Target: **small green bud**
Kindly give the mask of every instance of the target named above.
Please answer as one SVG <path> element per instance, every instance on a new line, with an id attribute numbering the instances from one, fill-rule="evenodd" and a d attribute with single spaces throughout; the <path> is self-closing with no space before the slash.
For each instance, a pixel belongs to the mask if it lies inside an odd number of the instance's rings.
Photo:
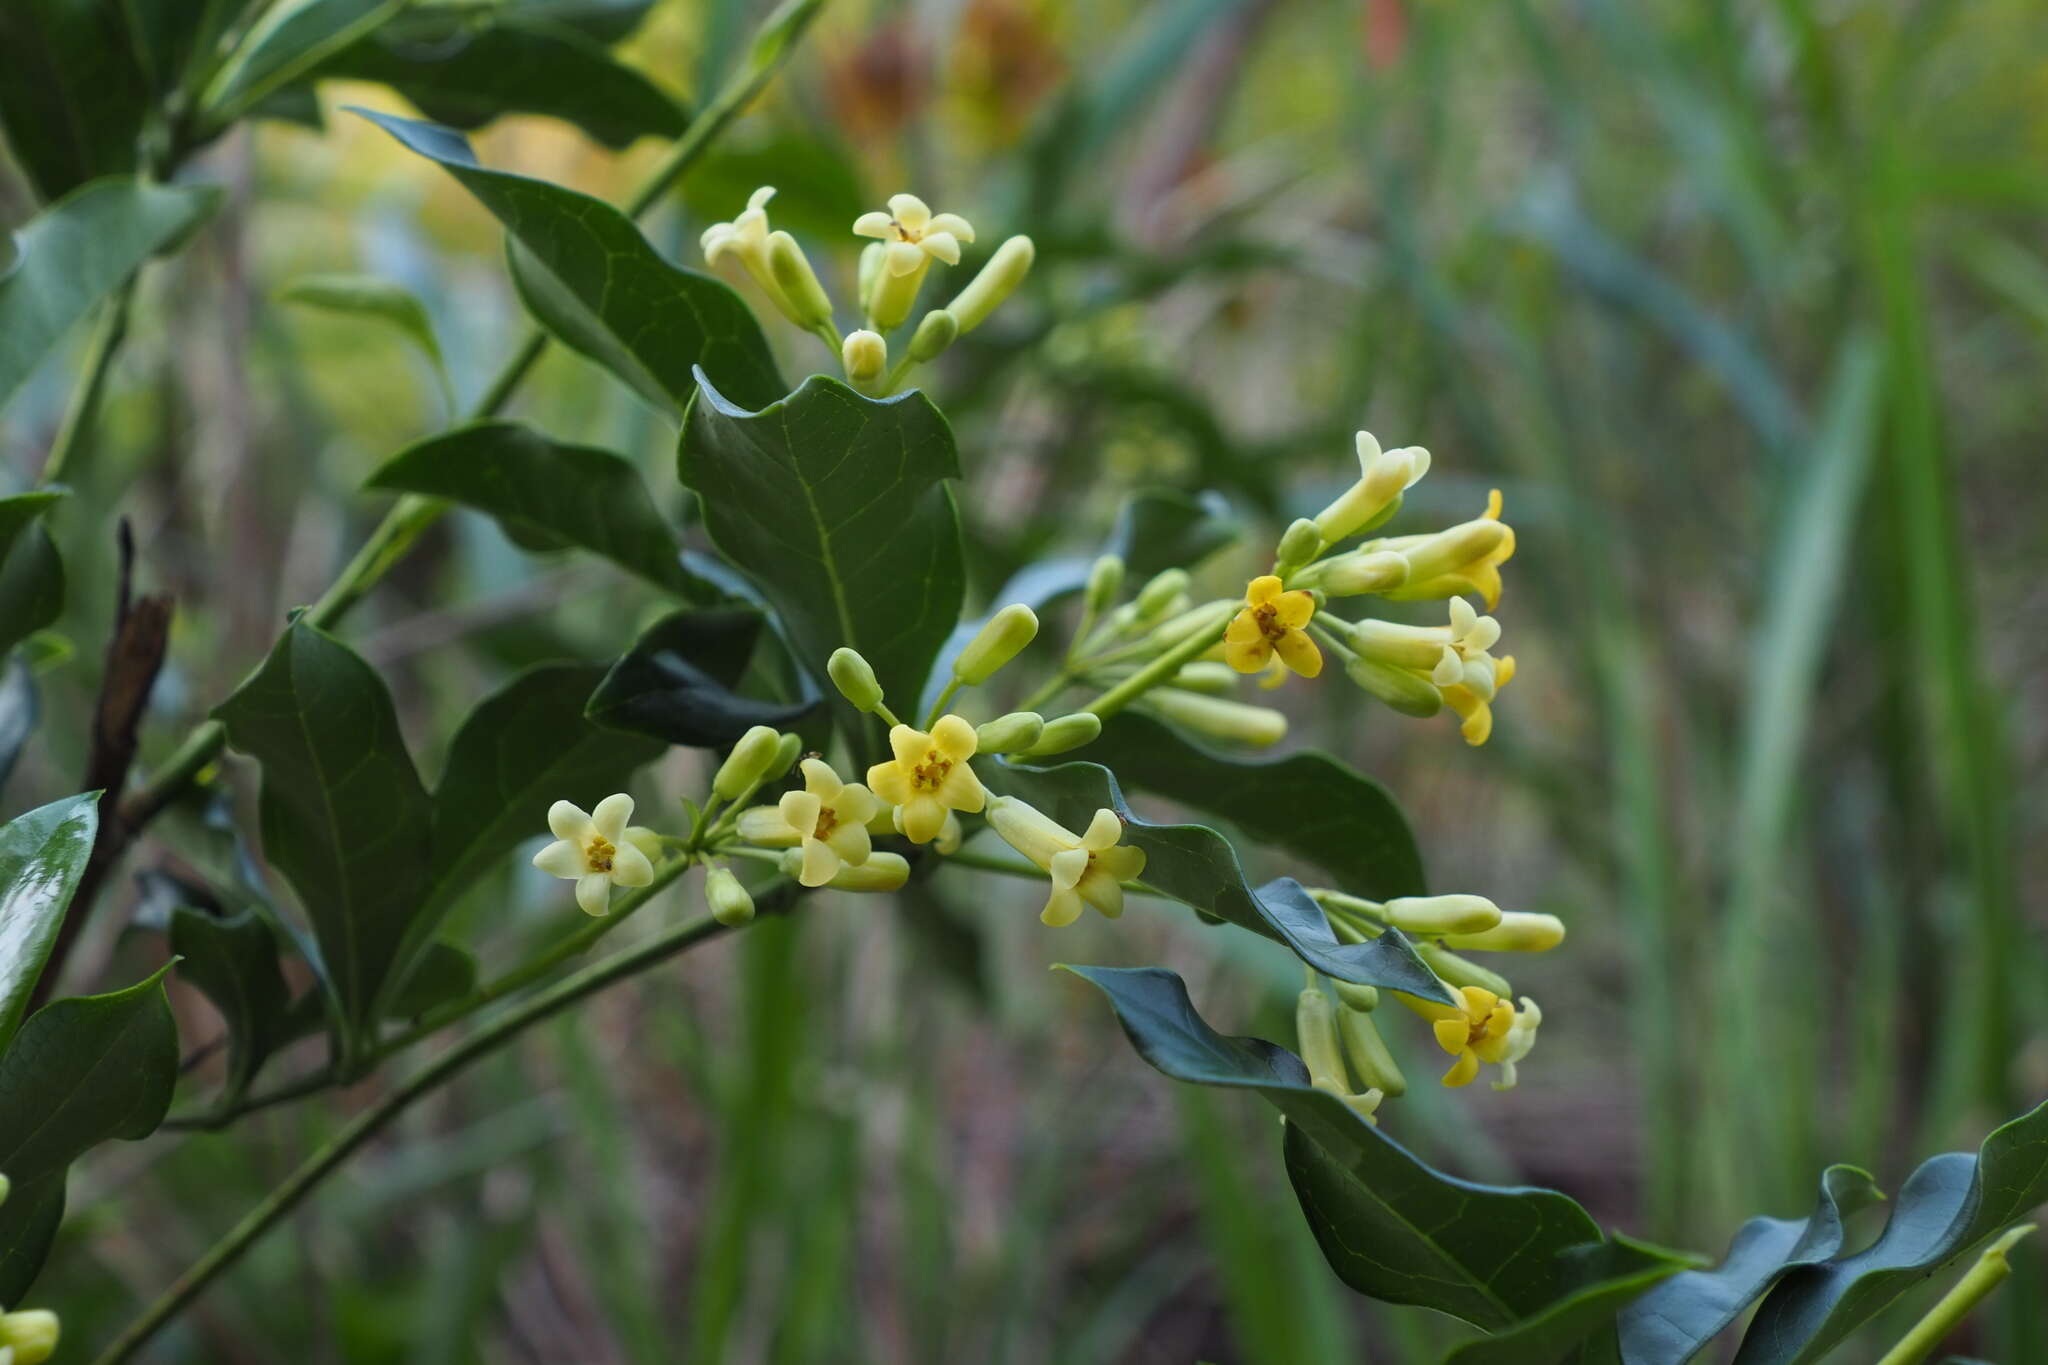
<path id="1" fill-rule="evenodd" d="M 1286 735 L 1287 717 L 1273 709 L 1187 691 L 1172 687 L 1159 687 L 1145 694 L 1138 704 L 1199 734 L 1226 741 L 1264 747 L 1277 742 Z"/>
<path id="2" fill-rule="evenodd" d="M 1481 896 L 1465 894 L 1397 898 L 1384 903 L 1380 912 L 1386 922 L 1407 932 L 1430 936 L 1450 934 L 1477 934 L 1493 928 L 1501 922 L 1502 913 L 1494 903 Z"/>
<path id="3" fill-rule="evenodd" d="M 872 713 L 883 700 L 883 692 L 872 668 L 861 654 L 851 648 L 841 647 L 833 652 L 828 660 L 828 676 L 846 700 L 862 713 Z"/>
<path id="4" fill-rule="evenodd" d="M 1407 557 L 1396 551 L 1379 550 L 1350 554 L 1326 561 L 1314 570 L 1313 585 L 1332 596 L 1347 596 L 1381 592 L 1402 586 L 1409 580 L 1410 566 Z"/>
<path id="5" fill-rule="evenodd" d="M 11 1348 L 11 1365 L 39 1365 L 50 1358 L 59 1342 L 60 1324 L 56 1314 L 46 1310 L 28 1310 L 0 1315 L 0 1348 Z"/>
<path id="6" fill-rule="evenodd" d="M 1081 711 L 1062 716 L 1045 723 L 1039 741 L 1024 752 L 1033 757 L 1056 755 L 1082 746 L 1097 738 L 1101 731 L 1101 719 L 1091 712 Z"/>
<path id="7" fill-rule="evenodd" d="M 1023 604 L 1010 604 L 993 614 L 956 658 L 953 667 L 955 677 L 972 686 L 985 681 L 1009 662 L 1034 639 L 1038 629 L 1038 620 L 1031 608 Z"/>
<path id="8" fill-rule="evenodd" d="M 11 1182 L 7 1176 L 0 1174 L 0 1204 L 4 1204 L 11 1191 Z"/>
<path id="9" fill-rule="evenodd" d="M 884 267 L 886 248 L 885 243 L 873 242 L 864 248 L 858 260 L 857 281 L 857 296 L 862 314 L 866 315 L 870 309 L 870 300 L 874 285 Z"/>
<path id="10" fill-rule="evenodd" d="M 751 921 L 755 914 L 754 902 L 745 888 L 730 870 L 722 866 L 712 866 L 706 873 L 705 894 L 713 916 L 717 922 L 728 927 L 738 927 Z"/>
<path id="11" fill-rule="evenodd" d="M 893 891 L 904 885 L 908 878 L 909 869 L 907 861 L 900 855 L 884 852 L 871 852 L 865 862 L 858 866 L 842 865 L 826 885 L 834 889 L 857 892 L 878 893 Z M 801 871 L 804 859 L 800 849 L 790 849 L 782 855 L 780 866 L 785 875 L 796 878 Z"/>
<path id="12" fill-rule="evenodd" d="M 947 311 L 955 315 L 960 333 L 965 333 L 980 325 L 1023 281 L 1035 260 L 1035 247 L 1029 236 L 1017 235 L 1006 240 L 992 255 L 975 277 L 948 306 Z"/>
<path id="13" fill-rule="evenodd" d="M 787 231 L 774 231 L 768 237 L 768 260 L 772 276 L 787 301 L 791 320 L 799 326 L 812 330 L 832 325 L 832 305 L 805 254 L 792 236 Z"/>
<path id="14" fill-rule="evenodd" d="M 781 748 L 782 736 L 770 726 L 753 726 L 736 742 L 714 777 L 712 789 L 720 797 L 729 801 L 738 799 L 766 777 Z"/>
<path id="15" fill-rule="evenodd" d="M 898 274 L 887 268 L 886 261 L 870 286 L 867 311 L 869 325 L 877 332 L 885 334 L 900 326 L 910 314 L 929 267 L 929 258 L 924 258 L 909 273 Z"/>
<path id="16" fill-rule="evenodd" d="M 1275 572 L 1284 577 L 1293 570 L 1309 564 L 1323 549 L 1324 541 L 1314 521 L 1305 518 L 1295 520 L 1283 535 L 1277 548 Z"/>
<path id="17" fill-rule="evenodd" d="M 1348 1010 L 1371 1012 L 1377 1008 L 1379 1001 L 1379 991 L 1373 986 L 1339 980 L 1333 983 L 1339 999 Z"/>
<path id="18" fill-rule="evenodd" d="M 1338 1014 L 1336 1028 L 1351 1066 L 1367 1089 L 1377 1089 L 1386 1096 L 1399 1097 L 1406 1092 L 1405 1078 L 1378 1031 L 1371 1013 L 1347 1009 Z"/>
<path id="19" fill-rule="evenodd" d="M 1158 573 L 1141 589 L 1136 602 L 1138 616 L 1142 619 L 1150 619 L 1163 614 L 1169 609 L 1174 599 L 1185 591 L 1190 578 L 1184 569 L 1171 568 Z"/>
<path id="20" fill-rule="evenodd" d="M 879 379 L 887 368 L 887 347 L 884 338 L 876 332 L 862 329 L 851 332 L 845 337 L 842 348 L 842 362 L 848 379 L 857 386 L 867 385 Z"/>
<path id="21" fill-rule="evenodd" d="M 1426 678 L 1361 657 L 1352 658 L 1346 665 L 1347 676 L 1361 688 L 1396 710 L 1411 716 L 1426 717 L 1435 715 L 1442 707 L 1442 695 Z"/>
<path id="22" fill-rule="evenodd" d="M 1297 1037 L 1303 1061 L 1314 1084 L 1341 1096 L 1349 1091 L 1349 1080 L 1339 1046 L 1334 1011 L 1328 998 L 1319 986 L 1312 982 L 1299 993 L 1296 1014 Z"/>
<path id="23" fill-rule="evenodd" d="M 1173 686 L 1189 691 L 1213 695 L 1229 695 L 1234 693 L 1241 675 L 1224 663 L 1214 660 L 1193 662 L 1183 666 L 1170 681 Z"/>
<path id="24" fill-rule="evenodd" d="M 1482 931 L 1446 935 L 1444 941 L 1447 947 L 1464 950 L 1542 952 L 1555 948 L 1563 942 L 1566 934 L 1565 924 L 1558 917 L 1548 914 L 1510 911 L 1502 913 L 1496 926 Z"/>
<path id="25" fill-rule="evenodd" d="M 762 779 L 764 783 L 779 781 L 794 767 L 803 750 L 802 737 L 794 733 L 783 733 L 780 738 L 779 746 L 773 760 Z"/>
<path id="26" fill-rule="evenodd" d="M 927 363 L 949 348 L 960 332 L 958 322 L 951 313 L 945 310 L 934 310 L 926 314 L 913 334 L 909 347 L 909 355 L 915 363 Z"/>
<path id="27" fill-rule="evenodd" d="M 1027 751 L 1039 742 L 1045 727 L 1044 717 L 1034 712 L 1012 712 L 977 727 L 977 754 L 1000 754 Z"/>
<path id="28" fill-rule="evenodd" d="M 1097 559 L 1091 567 L 1086 586 L 1085 608 L 1092 615 L 1099 615 L 1108 610 L 1115 601 L 1121 589 L 1125 572 L 1125 563 L 1118 555 L 1106 554 Z"/>
<path id="29" fill-rule="evenodd" d="M 1513 997 L 1512 986 L 1505 977 L 1443 948 L 1427 939 L 1412 942 L 1415 952 L 1438 977 L 1453 987 L 1477 986 L 1504 998 Z"/>

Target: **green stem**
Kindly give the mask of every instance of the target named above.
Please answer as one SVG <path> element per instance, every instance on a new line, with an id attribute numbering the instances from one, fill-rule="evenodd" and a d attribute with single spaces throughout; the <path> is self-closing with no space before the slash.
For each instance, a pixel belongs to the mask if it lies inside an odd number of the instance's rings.
<path id="1" fill-rule="evenodd" d="M 925 719 L 924 729 L 929 732 L 945 712 L 946 707 L 964 685 L 964 680 L 956 676 L 950 680 L 936 699 Z"/>
<path id="2" fill-rule="evenodd" d="M 422 1068 L 355 1119 L 309 1157 L 169 1287 L 100 1354 L 96 1365 L 117 1365 L 134 1357 L 139 1350 L 332 1172 L 412 1104 L 477 1060 L 510 1042 L 524 1030 L 592 994 L 725 932 L 725 927 L 706 914 L 678 926 L 640 946 L 585 969 L 487 1025 Z"/>
<path id="3" fill-rule="evenodd" d="M 139 274 L 131 274 L 108 300 L 94 332 L 86 360 L 84 376 L 74 394 L 40 476 L 43 485 L 61 482 L 74 455 L 94 426 L 116 356 L 126 337 L 131 306 Z"/>
<path id="4" fill-rule="evenodd" d="M 2036 1229 L 2034 1224 L 2025 1224 L 2010 1229 L 1982 1253 L 1974 1265 L 1876 1365 L 1920 1365 L 1980 1302 L 2008 1278 L 2012 1272 L 2007 1256 L 2013 1245 Z"/>
<path id="5" fill-rule="evenodd" d="M 1228 624 L 1227 619 L 1206 630 L 1195 632 L 1137 672 L 1103 693 L 1082 708 L 1106 720 L 1152 688 L 1170 679 L 1182 666 L 1196 658 L 1222 638 Z"/>
<path id="6" fill-rule="evenodd" d="M 1022 711 L 1036 711 L 1047 702 L 1078 680 L 1078 676 L 1071 668 L 1063 666 L 1044 684 L 1019 703 L 1016 709 Z"/>

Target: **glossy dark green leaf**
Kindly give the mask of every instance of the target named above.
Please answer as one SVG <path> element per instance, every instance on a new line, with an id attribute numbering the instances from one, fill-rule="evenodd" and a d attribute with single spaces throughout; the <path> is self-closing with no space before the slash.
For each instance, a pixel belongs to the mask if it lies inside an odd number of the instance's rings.
<path id="1" fill-rule="evenodd" d="M 697 595 L 696 584 L 681 567 L 679 545 L 632 463 L 606 450 L 557 443 L 529 425 L 512 421 L 485 421 L 424 440 L 397 454 L 371 477 L 370 487 L 444 497 L 598 554 L 678 595 Z"/>
<path id="2" fill-rule="evenodd" d="M 156 91 L 137 48 L 127 6 L 119 0 L 10 0 L 0 6 L 0 117 L 13 158 L 45 201 L 54 199 L 96 177 L 134 170 L 138 163 L 138 141 L 144 120 L 155 101 Z"/>
<path id="3" fill-rule="evenodd" d="M 1426 888 L 1419 849 L 1403 812 L 1387 789 L 1326 754 L 1304 750 L 1277 758 L 1239 758 L 1212 753 L 1164 723 L 1142 715 L 1119 715 L 1087 749 L 1087 758 L 1110 768 L 1127 787 L 1154 792 L 1233 824 L 1264 846 L 1283 850 L 1324 868 L 1341 890 L 1378 900 L 1425 894 Z"/>
<path id="4" fill-rule="evenodd" d="M 1826 1358 L 1850 1333 L 1896 1299 L 2048 1199 L 2048 1103 L 1990 1133 L 1977 1153 L 1947 1153 L 1926 1160 L 1905 1182 L 1892 1205 L 1890 1220 L 1877 1241 L 1859 1254 L 1789 1270 L 1765 1298 L 1744 1337 L 1736 1365 L 1808 1365 Z"/>
<path id="5" fill-rule="evenodd" d="M 291 995 L 279 965 L 279 945 L 273 932 L 253 908 L 225 917 L 188 904 L 171 910 L 168 925 L 169 942 L 182 976 L 205 994 L 219 1012 L 228 1031 L 227 1079 L 221 1101 L 231 1104 L 245 1092 L 265 1060 L 288 1039 Z"/>
<path id="6" fill-rule="evenodd" d="M 746 404 L 765 405 L 785 393 L 764 336 L 747 305 L 723 281 L 669 264 L 650 246 L 630 219 L 611 206 L 565 187 L 479 166 L 467 141 L 458 132 L 432 124 L 357 109 L 410 149 L 444 167 L 507 228 L 514 278 L 529 309 L 554 336 L 605 366 L 654 405 L 680 413 L 694 390 L 693 367 L 700 366 L 724 390 Z"/>
<path id="7" fill-rule="evenodd" d="M 457 731 L 433 799 L 432 874 L 397 959 L 403 968 L 428 947 L 446 914 L 468 888 L 522 842 L 547 833 L 546 812 L 555 800 L 571 800 L 589 810 L 600 799 L 624 788 L 632 772 L 661 755 L 661 747 L 645 739 L 602 729 L 586 720 L 583 709 L 605 671 L 594 665 L 549 663 L 520 674 L 477 705 Z"/>
<path id="8" fill-rule="evenodd" d="M 37 523 L 20 536 L 0 564 L 0 654 L 11 650 L 28 636 L 53 624 L 63 612 L 67 578 L 59 552 L 45 527 Z"/>
<path id="9" fill-rule="evenodd" d="M 22 532 L 65 496 L 67 491 L 61 488 L 53 488 L 22 493 L 0 498 L 0 556 L 4 556 Z"/>
<path id="10" fill-rule="evenodd" d="M 33 1182 L 14 1182 L 6 1202 L 0 1205 L 0 1304 L 21 1305 L 47 1258 L 59 1230 L 65 1206 L 65 1179 L 62 1171 Z"/>
<path id="11" fill-rule="evenodd" d="M 1094 762 L 1069 762 L 1045 769 L 1004 762 L 991 766 L 986 773 L 991 787 L 1028 801 L 1071 830 L 1084 829 L 1098 808 L 1113 808 L 1125 821 L 1124 842 L 1146 851 L 1145 882 L 1197 909 L 1286 944 L 1301 960 L 1335 979 L 1374 985 L 1448 1003 L 1450 995 L 1398 931 L 1391 930 L 1366 943 L 1351 945 L 1338 941 L 1320 908 L 1292 878 L 1279 878 L 1255 889 L 1249 885 L 1235 849 L 1219 832 L 1201 824 L 1159 824 L 1140 818 L 1131 810 L 1112 771 Z"/>
<path id="12" fill-rule="evenodd" d="M 508 8 L 520 18 L 573 28 L 591 38 L 609 44 L 620 42 L 639 27 L 654 4 L 654 0 L 514 0 Z"/>
<path id="13" fill-rule="evenodd" d="M 19 657 L 9 657 L 0 673 L 0 789 L 3 789 L 28 741 L 32 737 L 40 716 L 39 696 L 33 672 Z"/>
<path id="14" fill-rule="evenodd" d="M 1817 1206 L 1807 1219 L 1753 1218 L 1738 1231 L 1721 1263 L 1710 1270 L 1686 1270 L 1634 1302 L 1618 1317 L 1619 1345 L 1625 1365 L 1682 1365 L 1721 1334 L 1778 1278 L 1796 1266 L 1825 1262 L 1838 1254 L 1844 1241 L 1844 1220 L 1884 1198 L 1865 1171 L 1839 1164 L 1823 1172 Z"/>
<path id="15" fill-rule="evenodd" d="M 45 356 L 92 307 L 122 283 L 138 266 L 204 221 L 219 203 L 219 191 L 210 187 L 170 186 L 119 176 L 87 184 L 44 210 L 17 232 L 18 262 L 0 283 L 0 405 L 5 402 Z"/>
<path id="16" fill-rule="evenodd" d="M 474 11 L 451 19 L 428 10 L 399 19 L 323 63 L 317 76 L 373 81 L 389 86 L 436 122 L 460 129 L 476 129 L 505 114 L 537 114 L 563 119 L 609 147 L 623 148 L 642 136 L 675 138 L 688 126 L 688 111 L 642 73 L 615 60 L 604 43 L 570 26 L 523 16 L 514 8 L 495 11 L 492 22 L 478 24 Z"/>
<path id="17" fill-rule="evenodd" d="M 238 117 L 256 103 L 319 69 L 326 61 L 364 41 L 404 11 L 410 0 L 300 0 L 300 4 L 273 4 L 263 20 L 240 44 L 233 57 L 202 97 L 202 106 L 217 119 Z"/>
<path id="18" fill-rule="evenodd" d="M 443 1003 L 462 998 L 474 990 L 478 979 L 478 963 L 472 954 L 447 942 L 435 941 L 428 944 L 417 962 L 406 971 L 385 1007 L 385 1014 L 390 1019 L 404 1021 L 416 1019 Z"/>
<path id="19" fill-rule="evenodd" d="M 1687 1268 L 1688 1260 L 1623 1237 L 1609 1242 L 1564 1253 L 1558 1258 L 1570 1265 L 1571 1286 L 1547 1306 L 1505 1328 L 1457 1348 L 1446 1358 L 1445 1365 L 1619 1365 L 1613 1324 L 1619 1314 Z"/>
<path id="20" fill-rule="evenodd" d="M 0 828 L 0 1049 L 14 1035 L 91 852 L 98 828 L 97 792 L 64 798 L 20 815 Z"/>
<path id="21" fill-rule="evenodd" d="M 285 631 L 262 667 L 216 710 L 234 747 L 262 763 L 261 826 L 264 858 L 289 880 L 307 914 L 342 1020 L 357 1027 L 367 1021 L 429 882 L 432 807 L 404 745 L 389 692 L 376 673 L 344 644 L 300 622 Z"/>
<path id="22" fill-rule="evenodd" d="M 795 703 L 776 703 L 742 695 L 737 689 L 752 657 L 764 622 L 757 611 L 729 609 L 676 612 L 653 625 L 611 668 L 589 698 L 587 714 L 599 726 L 657 738 L 667 744 L 709 748 L 727 747 L 756 724 L 785 730 L 817 709 L 823 700 L 815 684 L 803 677 L 804 697 Z"/>
<path id="23" fill-rule="evenodd" d="M 1426 1306 L 1496 1331 L 1535 1317 L 1584 1287 L 1585 1267 L 1602 1235 L 1590 1216 L 1567 1196 L 1552 1190 L 1487 1186 L 1445 1175 L 1428 1166 L 1332 1095 L 1312 1087 L 1298 1057 L 1273 1043 L 1218 1034 L 1196 1012 L 1179 977 L 1160 968 L 1070 968 L 1107 993 L 1127 1036 L 1144 1060 L 1171 1078 L 1196 1084 L 1256 1090 L 1286 1116 L 1288 1170 L 1305 1214 L 1331 1266 L 1354 1290 L 1385 1301 Z"/>
<path id="24" fill-rule="evenodd" d="M 868 399 L 836 380 L 815 375 L 794 393 L 754 413 L 733 405 L 702 375 L 700 392 L 685 416 L 678 457 L 680 478 L 702 498 L 705 526 L 718 549 L 762 590 L 788 629 L 804 662 L 814 670 L 840 645 L 857 649 L 868 659 L 888 696 L 904 704 L 919 696 L 935 656 L 958 621 L 964 585 L 958 517 L 948 481 L 960 475 L 951 428 L 927 398 L 915 392 L 884 400 Z"/>

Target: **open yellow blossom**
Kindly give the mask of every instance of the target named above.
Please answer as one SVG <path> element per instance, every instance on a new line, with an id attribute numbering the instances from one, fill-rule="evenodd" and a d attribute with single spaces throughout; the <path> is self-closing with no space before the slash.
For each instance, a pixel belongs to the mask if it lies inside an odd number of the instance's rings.
<path id="1" fill-rule="evenodd" d="M 548 823 L 557 840 L 543 848 L 532 859 L 533 866 L 550 875 L 576 881 L 575 896 L 580 908 L 594 917 L 606 913 L 611 886 L 638 887 L 652 883 L 654 870 L 646 849 L 654 837 L 652 831 L 626 826 L 635 805 L 631 796 L 620 792 L 604 799 L 589 814 L 567 800 L 555 802 L 548 812 Z"/>
<path id="2" fill-rule="evenodd" d="M 1252 580 L 1247 588 L 1245 604 L 1230 623 L 1224 637 L 1223 659 L 1240 673 L 1258 673 L 1276 654 L 1287 667 L 1305 678 L 1318 676 L 1323 664 L 1321 652 L 1304 629 L 1314 614 L 1314 597 L 1306 590 L 1283 591 L 1280 577 L 1265 574 Z"/>
<path id="3" fill-rule="evenodd" d="M 1492 489 L 1483 517 L 1433 536 L 1401 538 L 1380 543 L 1379 548 L 1399 550 L 1409 556 L 1412 565 L 1407 583 L 1382 591 L 1389 600 L 1433 600 L 1465 594 L 1478 594 L 1489 612 L 1497 606 L 1503 590 L 1500 568 L 1516 551 L 1515 531 L 1502 522 L 1503 497 L 1500 489 Z M 1461 543 L 1467 547 L 1463 552 L 1451 549 Z M 1450 549 L 1448 557 L 1437 552 Z M 1486 523 L 1497 524 L 1495 532 Z"/>
<path id="4" fill-rule="evenodd" d="M 915 843 L 928 843 L 943 832 L 948 811 L 976 812 L 982 810 L 987 794 L 968 763 L 979 745 L 975 727 L 956 714 L 943 715 L 928 733 L 899 723 L 889 733 L 893 759 L 870 767 L 867 777 L 876 795 L 897 807 L 896 826 Z"/>
<path id="5" fill-rule="evenodd" d="M 885 243 L 885 267 L 892 276 L 905 276 L 922 270 L 931 258 L 956 265 L 960 258 L 960 244 L 975 241 L 974 229 L 964 218 L 952 213 L 936 214 L 918 197 L 906 193 L 890 196 L 887 211 L 873 211 L 860 215 L 851 230 L 858 235 L 879 239 Z"/>
<path id="6" fill-rule="evenodd" d="M 873 792 L 861 784 L 843 783 L 828 763 L 814 758 L 802 761 L 805 789 L 783 793 L 775 807 L 757 807 L 741 813 L 738 826 L 741 837 L 749 842 L 770 847 L 801 848 L 801 861 L 796 879 L 806 887 L 827 885 L 843 866 L 858 867 L 869 860 L 871 845 L 868 824 L 880 807 Z"/>
<path id="7" fill-rule="evenodd" d="M 1352 676 L 1394 706 L 1414 714 L 1432 714 L 1438 704 L 1450 706 L 1462 719 L 1461 731 L 1468 745 L 1485 744 L 1492 727 L 1490 705 L 1498 690 L 1514 677 L 1515 664 L 1512 656 L 1493 656 L 1489 651 L 1502 634 L 1496 618 L 1479 614 L 1462 596 L 1450 599 L 1448 625 L 1436 627 L 1417 627 L 1370 619 L 1352 624 L 1347 637 L 1358 655 Z M 1407 692 L 1417 692 L 1426 706 L 1409 705 Z"/>
<path id="8" fill-rule="evenodd" d="M 1460 1003 L 1455 1008 L 1430 1001 L 1416 1001 L 1417 1006 L 1431 1021 L 1437 1042 L 1455 1061 L 1441 1081 L 1446 1087 L 1463 1087 L 1476 1077 L 1482 1062 L 1502 1064 L 1508 1061 L 1510 1049 L 1509 1037 L 1515 1021 L 1515 1007 L 1494 992 L 1477 986 L 1464 986 L 1459 991 Z"/>
<path id="9" fill-rule="evenodd" d="M 988 819 L 997 834 L 1035 865 L 1048 872 L 1053 885 L 1040 919 L 1054 928 L 1073 923 L 1088 904 L 1110 919 L 1123 912 L 1123 882 L 1141 875 L 1147 859 L 1142 849 L 1121 845 L 1123 822 L 1112 809 L 1098 808 L 1085 834 L 1075 835 L 1027 803 L 1010 797 L 999 797 L 990 803 Z"/>

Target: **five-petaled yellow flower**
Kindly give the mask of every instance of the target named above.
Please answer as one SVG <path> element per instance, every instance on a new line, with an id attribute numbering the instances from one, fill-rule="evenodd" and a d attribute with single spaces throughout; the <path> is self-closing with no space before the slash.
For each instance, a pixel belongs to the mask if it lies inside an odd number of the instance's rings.
<path id="1" fill-rule="evenodd" d="M 1002 839 L 1051 876 L 1052 889 L 1040 919 L 1054 928 L 1070 924 L 1079 917 L 1085 904 L 1095 906 L 1105 917 L 1116 918 L 1123 910 L 1123 882 L 1141 875 L 1147 858 L 1142 849 L 1120 845 L 1124 825 L 1114 810 L 1098 808 L 1087 830 L 1078 837 L 1024 801 L 1001 796 L 990 804 L 988 821 Z"/>
<path id="2" fill-rule="evenodd" d="M 896 825 L 914 843 L 927 843 L 941 834 L 949 811 L 978 812 L 983 808 L 987 794 L 968 762 L 979 745 L 975 727 L 956 714 L 943 715 L 928 733 L 899 724 L 888 735 L 894 759 L 870 767 L 867 777 L 874 793 L 897 808 Z"/>
<path id="3" fill-rule="evenodd" d="M 886 244 L 885 267 L 892 276 L 907 276 L 924 268 L 929 257 L 950 265 L 959 263 L 961 244 L 975 241 L 974 229 L 962 216 L 950 213 L 933 214 L 929 207 L 918 197 L 906 193 L 890 196 L 888 211 L 873 211 L 860 215 L 851 230 L 858 235 L 879 239 Z"/>
<path id="4" fill-rule="evenodd" d="M 1433 1020 L 1433 1031 L 1441 1048 L 1456 1059 L 1441 1081 L 1448 1087 L 1462 1087 L 1475 1078 L 1482 1062 L 1501 1064 L 1509 1060 L 1511 1032 L 1516 1018 L 1514 1006 L 1491 991 L 1474 985 L 1459 988 L 1460 1006 L 1455 1008 L 1428 1001 L 1420 1002 L 1425 1013 Z"/>
<path id="5" fill-rule="evenodd" d="M 1315 613 L 1314 598 L 1307 590 L 1284 591 L 1281 578 L 1266 574 L 1249 582 L 1244 606 L 1231 622 L 1224 635 L 1224 660 L 1240 673 L 1260 672 L 1276 654 L 1289 669 L 1309 679 L 1319 675 L 1323 662 L 1321 652 L 1304 629 Z"/>
<path id="6" fill-rule="evenodd" d="M 574 880 L 577 905 L 593 917 L 606 913 L 611 885 L 638 887 L 651 884 L 655 872 L 645 848 L 654 837 L 652 831 L 626 826 L 635 805 L 630 795 L 622 793 L 607 797 L 589 814 L 567 800 L 555 802 L 548 812 L 548 823 L 557 840 L 539 851 L 531 861 L 535 867 L 555 877 Z"/>
<path id="7" fill-rule="evenodd" d="M 859 867 L 868 861 L 872 845 L 867 825 L 880 808 L 873 791 L 858 783 L 843 783 L 829 763 L 809 757 L 802 762 L 805 790 L 785 792 L 774 807 L 755 807 L 741 813 L 737 827 L 743 840 L 766 846 L 801 847 L 803 859 L 796 879 L 806 887 L 827 885 L 842 867 Z"/>

